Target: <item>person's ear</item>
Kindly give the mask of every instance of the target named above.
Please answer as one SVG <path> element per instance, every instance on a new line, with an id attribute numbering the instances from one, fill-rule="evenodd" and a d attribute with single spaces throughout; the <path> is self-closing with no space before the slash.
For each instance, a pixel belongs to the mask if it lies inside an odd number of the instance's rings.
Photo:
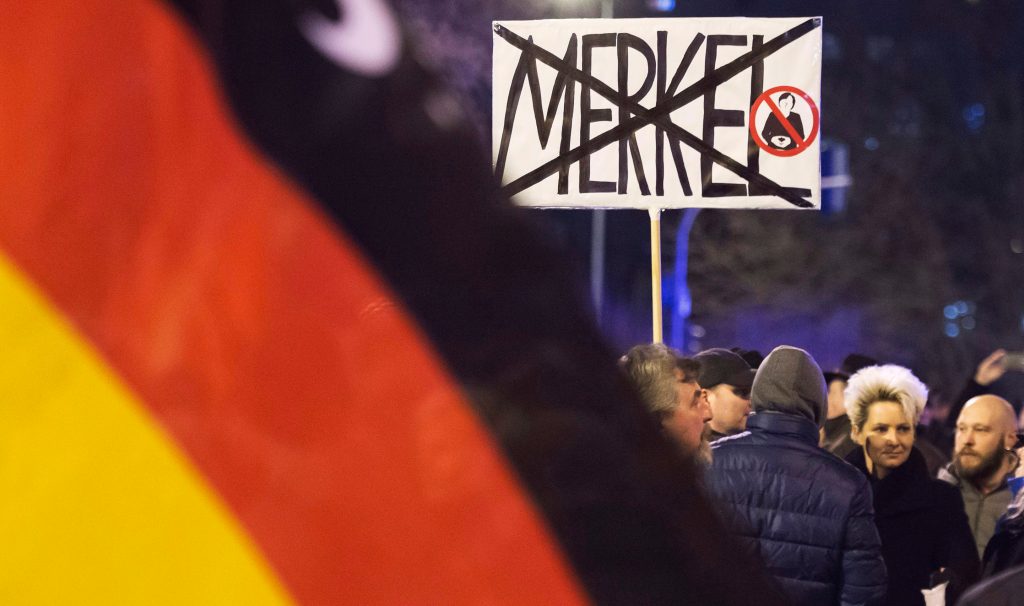
<path id="1" fill-rule="evenodd" d="M 1013 449 L 1017 442 L 1017 436 L 1016 432 L 1006 432 L 1004 435 L 1004 449 L 1009 450 Z"/>

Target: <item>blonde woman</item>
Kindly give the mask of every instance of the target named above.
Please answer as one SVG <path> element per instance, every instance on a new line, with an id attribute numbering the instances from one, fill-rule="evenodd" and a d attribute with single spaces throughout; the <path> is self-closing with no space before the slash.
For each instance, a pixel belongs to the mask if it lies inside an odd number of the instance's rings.
<path id="1" fill-rule="evenodd" d="M 845 407 L 851 422 L 851 436 L 858 446 L 846 459 L 868 477 L 872 488 L 876 523 L 882 543 L 882 553 L 889 575 L 889 584 L 886 604 L 904 606 L 925 603 L 920 590 L 930 587 L 930 574 L 944 570 L 951 578 L 947 593 L 947 604 L 953 604 L 961 591 L 978 578 L 979 561 L 961 497 L 956 488 L 929 476 L 923 455 L 914 447 L 916 425 L 927 400 L 927 387 L 906 368 L 894 365 L 866 367 L 852 375 L 844 392 Z"/>

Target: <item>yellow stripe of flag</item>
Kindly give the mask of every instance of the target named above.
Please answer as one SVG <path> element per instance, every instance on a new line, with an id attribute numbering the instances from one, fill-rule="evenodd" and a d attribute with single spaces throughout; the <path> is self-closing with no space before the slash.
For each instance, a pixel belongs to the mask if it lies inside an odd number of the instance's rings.
<path id="1" fill-rule="evenodd" d="M 0 604 L 286 604 L 292 601 L 244 530 L 130 391 L 96 354 L 4 256 L 0 254 Z"/>

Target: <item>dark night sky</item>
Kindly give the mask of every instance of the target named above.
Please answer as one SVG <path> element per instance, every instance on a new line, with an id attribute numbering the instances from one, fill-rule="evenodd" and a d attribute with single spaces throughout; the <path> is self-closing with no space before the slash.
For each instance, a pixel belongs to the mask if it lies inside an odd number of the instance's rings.
<path id="1" fill-rule="evenodd" d="M 689 280 L 693 296 L 693 325 L 683 349 L 736 345 L 764 349 L 783 342 L 806 345 L 824 366 L 834 366 L 851 349 L 910 366 L 942 393 L 954 391 L 979 360 L 996 347 L 1024 350 L 1024 13 L 1024 6 L 1012 0 L 833 1 L 678 1 L 673 16 L 823 16 L 822 135 L 827 143 L 846 146 L 853 183 L 846 193 L 846 212 L 839 215 L 766 211 L 702 211 L 692 232 Z M 586 0 L 543 1 L 461 0 L 446 3 L 407 0 L 401 4 L 428 51 L 471 110 L 483 140 L 490 131 L 490 20 L 599 16 L 598 3 Z M 618 349 L 649 337 L 650 295 L 646 212 L 612 211 L 610 215 L 602 328 Z M 537 214 L 579 263 L 581 282 L 589 280 L 590 213 L 586 211 L 529 211 Z M 665 271 L 671 273 L 678 210 L 664 216 Z M 615 16 L 659 16 L 642 0 L 618 1 Z M 1019 377 L 1010 377 L 1003 387 L 1014 397 L 1021 398 Z"/>

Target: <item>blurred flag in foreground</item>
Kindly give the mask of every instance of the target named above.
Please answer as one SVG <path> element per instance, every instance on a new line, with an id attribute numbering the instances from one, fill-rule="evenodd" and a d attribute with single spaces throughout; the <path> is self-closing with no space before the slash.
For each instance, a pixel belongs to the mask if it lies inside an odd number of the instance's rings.
<path id="1" fill-rule="evenodd" d="M 612 360 L 585 314 L 565 265 L 491 183 L 486 162 L 449 97 L 413 59 L 390 8 L 381 0 L 186 2 L 83 0 L 75 3 L 3 2 L 0 24 L 0 521 L 0 604 L 522 603 L 656 602 L 741 604 L 748 591 L 765 591 L 761 574 L 735 555 L 696 489 L 692 470 L 673 456 L 615 372 Z"/>

